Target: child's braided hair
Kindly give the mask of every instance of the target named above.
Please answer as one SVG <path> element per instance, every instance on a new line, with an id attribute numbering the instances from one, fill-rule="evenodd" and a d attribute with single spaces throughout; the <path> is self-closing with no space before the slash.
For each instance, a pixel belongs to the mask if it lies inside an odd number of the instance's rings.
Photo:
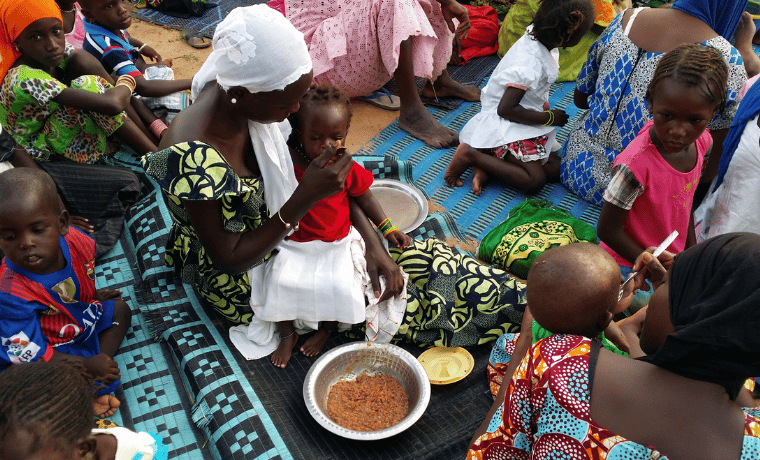
<path id="1" fill-rule="evenodd" d="M 350 99 L 341 91 L 337 88 L 326 84 L 312 84 L 305 94 L 302 97 L 300 102 L 301 108 L 298 112 L 291 114 L 288 118 L 294 130 L 301 130 L 301 123 L 299 114 L 306 112 L 305 108 L 309 108 L 321 105 L 327 105 L 332 103 L 345 104 L 347 112 L 349 126 L 352 115 L 352 109 Z"/>
<path id="2" fill-rule="evenodd" d="M 720 52 L 713 48 L 698 44 L 683 44 L 668 52 L 660 59 L 647 89 L 646 98 L 650 103 L 656 92 L 656 88 L 660 82 L 668 78 L 674 78 L 690 86 L 699 87 L 707 99 L 721 109 L 725 106 L 727 99 L 727 86 L 729 69 Z"/>
<path id="3" fill-rule="evenodd" d="M 36 445 L 41 446 L 47 440 L 52 440 L 62 447 L 70 446 L 89 434 L 93 424 L 93 400 L 91 390 L 92 381 L 80 361 L 66 360 L 54 363 L 22 363 L 14 364 L 0 374 L 0 440 L 11 430 L 24 430 L 32 434 Z"/>
<path id="4" fill-rule="evenodd" d="M 544 44 L 552 44 L 556 46 L 562 43 L 569 43 L 579 40 L 593 25 L 596 18 L 595 10 L 591 0 L 542 0 L 532 22 L 533 28 L 531 35 Z"/>

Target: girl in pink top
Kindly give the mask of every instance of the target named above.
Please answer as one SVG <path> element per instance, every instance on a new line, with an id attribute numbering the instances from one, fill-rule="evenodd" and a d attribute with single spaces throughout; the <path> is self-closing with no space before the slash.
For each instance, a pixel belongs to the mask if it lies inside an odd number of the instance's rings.
<path id="1" fill-rule="evenodd" d="M 704 158 L 712 143 L 712 137 L 706 127 L 725 103 L 727 91 L 728 69 L 720 53 L 714 49 L 697 44 L 681 45 L 665 54 L 658 64 L 646 94 L 652 120 L 645 125 L 633 142 L 615 159 L 612 179 L 604 193 L 604 201 L 597 228 L 602 247 L 609 252 L 618 263 L 624 276 L 629 272 L 638 254 L 648 247 L 658 245 L 674 230 L 679 230 L 679 237 L 666 249 L 675 254 L 696 243 L 692 212 L 694 192 L 699 181 Z M 648 299 L 647 293 L 639 293 L 634 300 L 633 310 L 646 304 Z"/>

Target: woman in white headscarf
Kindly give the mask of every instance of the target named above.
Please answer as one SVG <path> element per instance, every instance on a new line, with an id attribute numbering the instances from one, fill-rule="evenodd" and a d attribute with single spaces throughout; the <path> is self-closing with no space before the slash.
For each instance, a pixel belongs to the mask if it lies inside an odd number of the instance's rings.
<path id="1" fill-rule="evenodd" d="M 246 271 L 276 255 L 276 247 L 315 203 L 341 189 L 353 160 L 346 154 L 330 167 L 323 167 L 334 151 L 329 151 L 312 161 L 299 183 L 295 179 L 292 164 L 279 123 L 296 110 L 312 79 L 311 61 L 302 35 L 280 13 L 262 5 L 234 9 L 217 28 L 213 40 L 214 50 L 193 81 L 193 104 L 177 116 L 159 146 L 163 149 L 143 157 L 144 170 L 160 184 L 174 222 L 167 242 L 166 262 L 181 274 L 183 281 L 193 285 L 204 301 L 234 324 L 250 324 L 253 314 L 250 306 L 251 286 Z M 379 274 L 386 279 L 380 302 L 401 292 L 405 283 L 399 267 L 409 274 L 407 310 L 396 336 L 428 344 L 465 346 L 488 342 L 507 330 L 518 330 L 524 308 L 523 286 L 502 271 L 480 265 L 472 257 L 457 254 L 438 240 L 414 241 L 408 249 L 387 254 L 368 219 L 352 214 L 352 222 L 365 239 L 367 267 L 374 291 L 380 291 Z"/>

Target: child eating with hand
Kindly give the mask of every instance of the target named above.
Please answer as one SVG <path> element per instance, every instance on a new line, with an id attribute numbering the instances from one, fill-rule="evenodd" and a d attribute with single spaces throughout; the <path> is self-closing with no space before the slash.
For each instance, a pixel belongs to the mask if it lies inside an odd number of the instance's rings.
<path id="1" fill-rule="evenodd" d="M 69 226 L 69 215 L 62 207 L 54 182 L 44 171 L 32 168 L 14 168 L 0 174 L 0 248 L 5 255 L 0 271 L 0 370 L 4 370 L 16 363 L 73 359 L 80 362 L 93 378 L 103 385 L 100 391 L 101 416 L 112 415 L 119 403 L 109 395 L 119 383 L 119 369 L 113 358 L 131 323 L 131 311 L 118 290 L 96 290 L 94 279 L 95 241 L 82 232 Z"/>

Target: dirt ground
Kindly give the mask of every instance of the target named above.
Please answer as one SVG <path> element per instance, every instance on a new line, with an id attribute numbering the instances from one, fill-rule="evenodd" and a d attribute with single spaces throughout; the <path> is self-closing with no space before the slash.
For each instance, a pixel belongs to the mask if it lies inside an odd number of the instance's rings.
<path id="1" fill-rule="evenodd" d="M 172 67 L 177 79 L 190 78 L 198 71 L 213 48 L 198 49 L 191 47 L 182 39 L 178 30 L 159 26 L 134 18 L 128 33 L 154 48 L 164 59 L 172 58 L 173 63 Z M 375 136 L 398 117 L 398 112 L 384 110 L 360 101 L 352 101 L 354 113 L 346 146 L 350 151 L 354 152 Z"/>

